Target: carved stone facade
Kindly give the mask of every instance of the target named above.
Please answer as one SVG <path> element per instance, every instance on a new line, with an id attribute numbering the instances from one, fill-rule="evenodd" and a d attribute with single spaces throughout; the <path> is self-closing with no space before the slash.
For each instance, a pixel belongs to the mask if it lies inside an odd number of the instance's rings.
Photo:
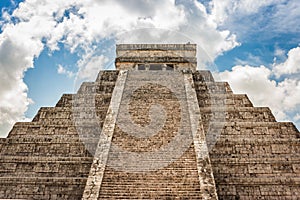
<path id="1" fill-rule="evenodd" d="M 269 108 L 254 107 L 246 95 L 234 94 L 227 82 L 215 82 L 210 71 L 196 71 L 196 45 L 191 44 L 181 45 L 130 44 L 117 46 L 116 70 L 100 72 L 95 82 L 83 83 L 76 94 L 64 94 L 54 108 L 41 108 L 32 122 L 17 122 L 7 137 L 0 139 L 0 199 L 217 199 L 300 199 L 300 133 L 292 123 L 277 122 Z"/>

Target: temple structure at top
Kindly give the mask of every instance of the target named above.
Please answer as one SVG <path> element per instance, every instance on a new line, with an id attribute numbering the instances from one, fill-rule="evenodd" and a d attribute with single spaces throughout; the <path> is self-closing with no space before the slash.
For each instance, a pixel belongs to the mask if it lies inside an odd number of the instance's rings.
<path id="1" fill-rule="evenodd" d="M 115 61 L 115 65 L 117 70 L 187 70 L 196 71 L 197 65 L 196 52 L 197 48 L 196 44 L 118 44 L 116 51 L 117 57 Z"/>

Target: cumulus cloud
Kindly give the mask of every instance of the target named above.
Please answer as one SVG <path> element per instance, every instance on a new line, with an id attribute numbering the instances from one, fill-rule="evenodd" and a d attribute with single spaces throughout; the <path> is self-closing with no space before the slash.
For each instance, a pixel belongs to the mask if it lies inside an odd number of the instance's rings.
<path id="1" fill-rule="evenodd" d="M 235 58 L 235 64 L 238 65 L 253 65 L 257 66 L 261 64 L 262 63 L 264 62 L 261 59 L 261 57 L 253 55 L 254 54 L 249 53 L 248 52 L 247 57 L 245 60 L 241 59 Z"/>
<path id="2" fill-rule="evenodd" d="M 299 13 L 300 5 L 300 1 L 285 1 L 277 6 L 273 16 L 271 17 L 270 24 L 270 28 L 271 28 L 277 32 L 281 32 L 286 33 L 286 32 L 295 33 L 299 33 L 300 31 L 299 23 L 300 19 L 300 11 Z"/>
<path id="3" fill-rule="evenodd" d="M 103 69 L 104 65 L 110 60 L 108 58 L 102 55 L 98 56 L 88 55 L 86 55 L 83 59 L 79 60 L 78 65 L 80 69 L 78 73 L 78 77 L 76 78 L 83 80 L 95 80 L 96 77 L 100 69 Z"/>
<path id="4" fill-rule="evenodd" d="M 256 13 L 263 7 L 286 2 L 284 1 L 286 0 L 245 0 L 241 1 L 231 0 L 225 0 L 221 1 L 217 0 L 214 0 L 210 2 L 211 8 L 211 17 L 216 21 L 221 24 L 223 23 L 231 17 L 236 17 L 237 15 L 241 16 L 242 15 L 249 15 L 255 13 Z"/>
<path id="5" fill-rule="evenodd" d="M 235 93 L 247 93 L 250 99 L 251 99 L 255 106 L 269 106 L 278 120 L 283 121 L 297 120 L 300 115 L 294 112 L 300 110 L 300 80 L 299 76 L 292 76 L 296 73 L 299 73 L 298 68 L 299 67 L 298 58 L 295 54 L 299 47 L 289 50 L 288 57 L 285 62 L 278 64 L 274 64 L 273 68 L 270 69 L 264 66 L 258 66 L 240 65 L 233 67 L 229 72 L 228 70 L 220 73 L 219 75 L 221 79 L 229 82 Z M 273 79 L 274 75 L 279 75 L 286 74 L 288 73 L 293 75 L 280 79 Z M 296 124 L 300 127 L 300 123 Z"/>
<path id="6" fill-rule="evenodd" d="M 283 75 L 299 74 L 300 72 L 300 47 L 298 47 L 291 49 L 288 53 L 288 57 L 285 62 L 279 64 L 274 67 L 275 74 L 278 78 L 279 77 Z"/>
<path id="7" fill-rule="evenodd" d="M 67 70 L 65 67 L 60 64 L 59 64 L 57 69 L 57 73 L 59 74 L 63 74 L 69 76 L 67 77 L 72 78 L 75 74 L 71 71 Z"/>
<path id="8" fill-rule="evenodd" d="M 300 119 L 300 114 L 298 112 L 294 117 L 295 122 L 296 121 L 299 121 Z"/>
<path id="9" fill-rule="evenodd" d="M 33 60 L 36 54 L 41 48 L 41 44 L 30 40 L 26 44 L 19 39 L 15 39 L 9 34 L 10 30 L 0 35 L 0 77 L 1 75 L 0 84 L 0 135 L 5 135 L 10 128 L 13 123 L 17 120 L 25 120 L 24 113 L 27 109 L 29 105 L 32 101 L 28 98 L 27 93 L 28 89 L 23 80 L 23 74 L 25 70 L 33 66 Z"/>
<path id="10" fill-rule="evenodd" d="M 286 52 L 285 50 L 280 48 L 277 46 L 275 46 L 274 56 L 277 57 L 282 58 L 286 58 L 286 54 L 285 56 Z"/>
<path id="11" fill-rule="evenodd" d="M 282 34 L 289 34 L 290 37 L 293 33 L 293 38 L 299 39 L 300 28 L 298 24 L 300 23 L 300 16 L 299 12 L 300 6 L 300 1 L 272 0 L 245 0 L 241 1 L 231 0 L 211 0 L 208 7 L 210 11 L 210 17 L 219 24 L 220 27 L 228 29 L 237 34 L 240 39 L 245 40 L 264 41 L 276 38 Z M 259 37 L 254 37 L 258 35 L 259 33 Z"/>

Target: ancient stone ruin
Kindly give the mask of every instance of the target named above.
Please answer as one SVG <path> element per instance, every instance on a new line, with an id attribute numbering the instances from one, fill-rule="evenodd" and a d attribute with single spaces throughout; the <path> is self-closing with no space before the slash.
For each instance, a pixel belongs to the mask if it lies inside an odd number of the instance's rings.
<path id="1" fill-rule="evenodd" d="M 300 133 L 292 123 L 276 121 L 270 109 L 265 107 L 254 107 L 246 95 L 233 93 L 227 82 L 215 82 L 210 71 L 197 71 L 196 44 L 123 44 L 117 46 L 117 56 L 115 62 L 116 70 L 100 71 L 96 81 L 83 83 L 76 94 L 64 94 L 54 107 L 42 107 L 31 122 L 17 122 L 7 137 L 0 139 L 0 199 L 226 199 L 300 199 Z"/>

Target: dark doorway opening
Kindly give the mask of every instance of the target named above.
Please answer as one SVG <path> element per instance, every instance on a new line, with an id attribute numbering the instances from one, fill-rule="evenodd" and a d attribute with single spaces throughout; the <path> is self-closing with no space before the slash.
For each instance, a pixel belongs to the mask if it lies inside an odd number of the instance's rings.
<path id="1" fill-rule="evenodd" d="M 160 64 L 150 64 L 150 66 L 149 70 L 162 70 L 162 65 Z"/>
<path id="2" fill-rule="evenodd" d="M 146 70 L 145 64 L 138 64 L 138 70 Z"/>
<path id="3" fill-rule="evenodd" d="M 166 66 L 166 70 L 174 70 L 174 65 L 172 64 L 167 64 Z"/>

